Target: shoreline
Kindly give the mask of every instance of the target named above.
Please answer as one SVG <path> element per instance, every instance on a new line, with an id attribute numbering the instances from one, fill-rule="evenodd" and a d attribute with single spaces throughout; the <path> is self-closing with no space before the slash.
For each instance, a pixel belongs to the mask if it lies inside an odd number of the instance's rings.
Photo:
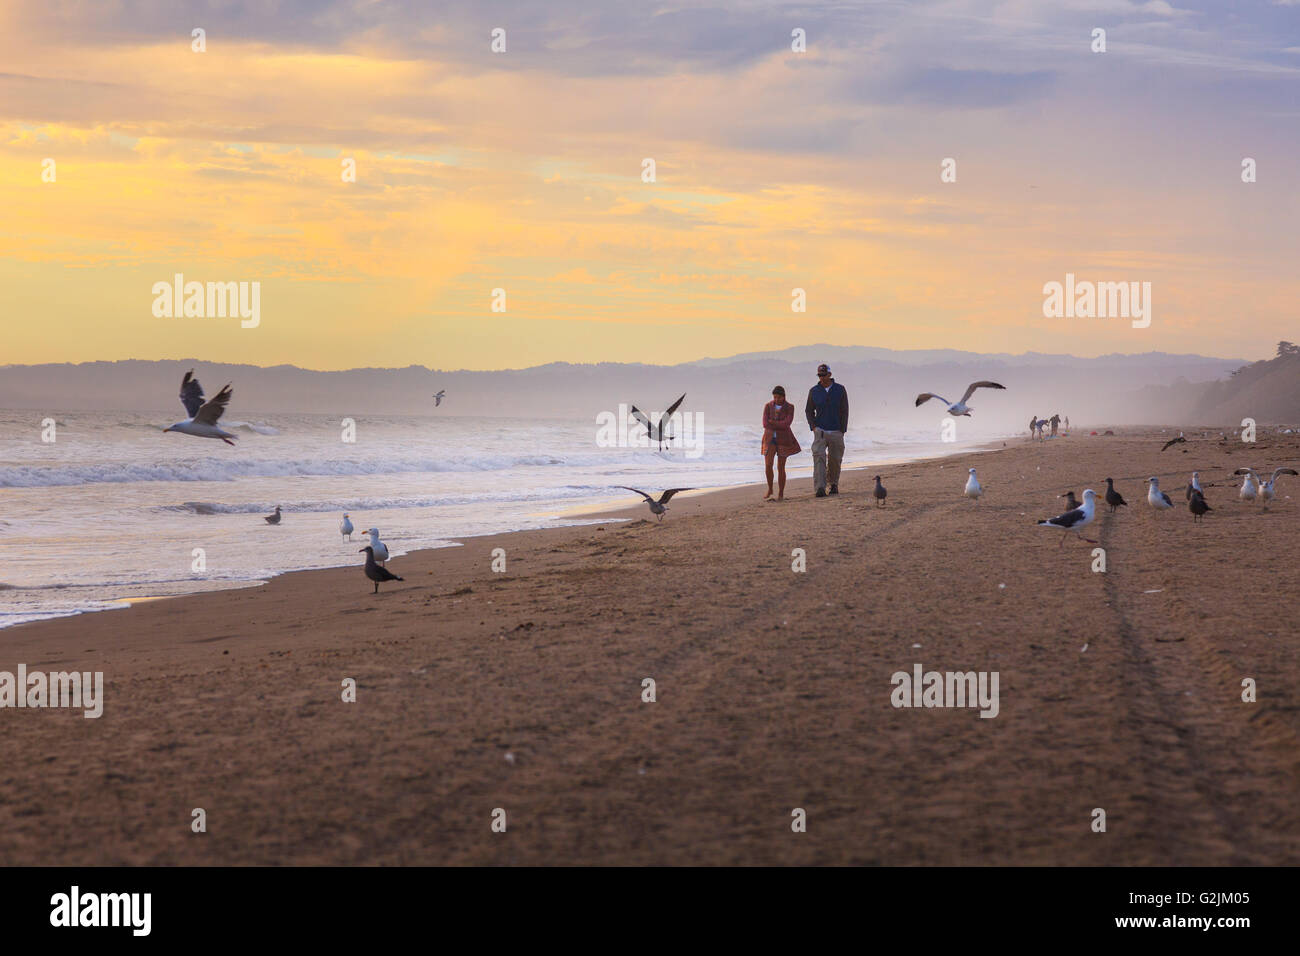
<path id="1" fill-rule="evenodd" d="M 285 575 L 328 571 L 361 566 L 350 563 L 323 567 L 293 568 L 268 576 L 237 581 L 213 582 L 212 586 L 170 594 L 121 595 L 103 598 L 113 606 L 80 609 L 11 625 L 0 627 L 0 640 L 17 629 L 48 622 L 131 609 L 135 604 L 183 599 L 205 594 L 259 587 Z M 442 539 L 451 543 L 437 547 L 419 547 L 393 558 L 397 560 L 419 553 L 463 546 L 467 542 L 485 538 L 539 531 L 582 527 L 592 519 L 615 515 L 625 510 L 629 521 L 643 504 L 611 507 L 604 507 L 604 501 L 561 509 L 536 512 L 536 517 L 573 522 L 541 528 L 502 530 Z M 960 454 L 994 450 L 994 443 L 1005 444 L 1010 438 L 998 438 L 966 445 L 961 443 L 950 454 L 917 458 L 903 457 L 844 467 L 843 474 L 879 467 L 888 467 L 915 461 L 937 460 Z M 763 486 L 764 479 L 758 481 L 691 489 L 695 493 L 677 497 L 679 503 L 702 495 L 720 493 L 752 486 Z M 761 475 L 762 459 L 756 457 L 757 467 Z M 89 584 L 75 586 L 93 588 L 102 585 Z M 14 587 L 10 590 L 34 590 Z"/>

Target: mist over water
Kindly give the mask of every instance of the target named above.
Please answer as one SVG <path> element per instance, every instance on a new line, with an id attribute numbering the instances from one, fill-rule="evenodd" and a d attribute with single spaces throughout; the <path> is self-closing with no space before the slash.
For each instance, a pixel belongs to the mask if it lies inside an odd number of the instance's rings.
<path id="1" fill-rule="evenodd" d="M 124 606 L 127 600 L 247 585 L 289 570 L 362 564 L 363 535 L 344 542 L 337 528 L 345 511 L 358 530 L 376 527 L 395 558 L 414 549 L 451 545 L 454 538 L 591 520 L 569 514 L 573 509 L 636 501 L 620 484 L 656 493 L 666 487 L 715 487 L 762 480 L 758 403 L 753 422 L 705 420 L 697 459 L 654 448 L 598 447 L 596 421 L 431 416 L 358 418 L 355 443 L 344 443 L 339 415 L 234 415 L 222 424 L 240 437 L 237 446 L 161 431 L 172 419 L 164 415 L 115 411 L 56 413 L 57 441 L 41 442 L 41 412 L 0 411 L 0 627 L 42 618 Z M 846 465 L 955 452 L 996 434 L 963 426 L 960 443 L 940 444 L 936 425 L 924 434 L 913 427 L 853 427 L 847 435 Z M 792 479 L 810 474 L 809 434 L 798 429 L 804 452 L 789 461 Z M 282 524 L 272 528 L 261 519 L 278 505 L 284 510 Z M 203 549 L 206 571 L 193 571 L 194 549 Z"/>

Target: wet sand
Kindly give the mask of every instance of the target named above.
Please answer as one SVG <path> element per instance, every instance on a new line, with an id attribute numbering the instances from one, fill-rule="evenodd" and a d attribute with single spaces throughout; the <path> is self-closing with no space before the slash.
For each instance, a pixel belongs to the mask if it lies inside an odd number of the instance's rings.
<path id="1" fill-rule="evenodd" d="M 129 609 L 30 624 L 0 633 L 0 670 L 103 670 L 106 701 L 97 721 L 70 710 L 0 710 L 0 860 L 7 864 L 1273 864 L 1300 863 L 1300 662 L 1295 627 L 1300 565 L 1290 552 L 1300 530 L 1300 479 L 1284 478 L 1272 509 L 1240 503 L 1227 477 L 1235 467 L 1300 464 L 1300 436 L 1271 436 L 1247 446 L 1189 433 L 1189 441 L 1162 453 L 1158 430 L 1056 440 L 883 468 L 888 507 L 873 507 L 871 471 L 845 473 L 838 498 L 813 499 L 809 479 L 792 481 L 786 503 L 763 503 L 758 486 L 676 499 L 662 524 L 638 506 L 622 522 L 468 539 L 464 547 L 411 553 L 388 563 L 405 581 L 373 590 L 358 567 L 287 574 L 262 587 L 141 603 Z M 999 716 L 982 720 L 974 708 L 893 708 L 891 674 L 923 670 L 999 672 Z M 1109 474 L 1131 505 L 1088 529 L 1106 551 L 1107 572 L 1093 572 L 1092 546 L 1033 525 L 1062 510 L 1056 494 L 1103 486 Z M 1191 470 L 1200 469 L 1213 513 L 1194 525 L 1181 491 Z M 1157 473 L 1178 507 L 1160 515 L 1146 507 L 1144 477 Z M 987 493 L 977 504 L 960 496 L 968 467 L 976 466 Z M 1241 702 L 1245 677 L 1258 682 L 1258 703 Z M 191 832 L 191 810 L 206 810 L 207 833 Z M 791 832 L 792 809 L 806 810 L 807 833 Z M 357 680 L 357 703 L 341 701 L 343 679 Z M 493 548 L 505 548 L 506 573 L 491 570 Z M 507 832 L 491 831 L 494 808 L 506 810 Z M 792 550 L 805 549 L 807 572 L 792 572 Z M 1094 807 L 1106 810 L 1106 833 L 1092 832 Z M 642 679 L 654 679 L 657 701 L 642 702 Z"/>

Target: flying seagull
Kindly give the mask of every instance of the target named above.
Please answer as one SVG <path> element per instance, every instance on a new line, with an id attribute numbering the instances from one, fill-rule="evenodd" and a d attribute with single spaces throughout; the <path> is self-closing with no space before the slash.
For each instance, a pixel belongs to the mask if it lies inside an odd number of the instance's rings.
<path id="1" fill-rule="evenodd" d="M 1207 512 L 1213 510 L 1206 502 L 1201 491 L 1196 489 L 1189 497 L 1188 502 L 1188 507 L 1194 517 L 1194 522 L 1199 522 Z"/>
<path id="2" fill-rule="evenodd" d="M 671 417 L 682 403 L 687 394 L 684 394 L 662 414 L 657 424 L 653 424 L 646 415 L 633 405 L 630 410 L 630 414 L 646 428 L 648 437 L 652 441 L 657 440 L 661 451 L 665 440 L 663 430 Z"/>
<path id="3" fill-rule="evenodd" d="M 268 516 L 264 516 L 264 521 L 271 525 L 278 525 L 281 520 L 281 507 L 277 505 L 272 515 Z"/>
<path id="4" fill-rule="evenodd" d="M 366 561 L 364 571 L 367 578 L 375 583 L 374 594 L 378 594 L 379 583 L 389 581 L 403 581 L 404 579 L 389 572 L 386 568 L 376 564 L 373 547 L 368 546 L 358 551 L 366 553 Z"/>
<path id="5" fill-rule="evenodd" d="M 1074 493 L 1072 490 L 1056 497 L 1061 498 L 1067 498 L 1066 504 L 1067 510 L 1074 510 L 1079 508 L 1080 504 L 1076 498 Z"/>
<path id="6" fill-rule="evenodd" d="M 216 424 L 224 412 L 232 394 L 232 387 L 229 383 L 210 401 L 204 402 L 204 392 L 198 380 L 193 377 L 193 368 L 183 378 L 179 395 L 189 417 L 166 428 L 164 432 L 174 431 L 198 437 L 220 439 L 233 447 L 236 436 L 221 429 Z"/>
<path id="7" fill-rule="evenodd" d="M 970 416 L 972 409 L 965 404 L 977 388 L 1006 389 L 1003 385 L 990 381 L 978 381 L 969 385 L 959 402 L 949 404 L 947 399 L 935 393 L 928 392 L 919 394 L 914 405 L 918 407 L 930 399 L 938 399 L 946 405 L 948 413 L 954 416 Z"/>
<path id="8" fill-rule="evenodd" d="M 354 532 L 354 528 L 349 518 L 349 514 L 345 513 L 343 516 L 340 526 L 340 531 L 345 540 L 350 540 L 350 536 Z"/>
<path id="9" fill-rule="evenodd" d="M 873 494 L 877 502 L 877 507 L 884 507 L 887 495 L 887 491 L 881 482 L 880 475 L 874 476 L 875 486 Z"/>
<path id="10" fill-rule="evenodd" d="M 1195 470 L 1192 474 L 1191 479 L 1186 489 L 1186 499 L 1190 501 L 1194 493 L 1203 493 L 1202 487 L 1199 481 L 1199 472 Z"/>
<path id="11" fill-rule="evenodd" d="M 1081 506 L 1067 511 L 1053 518 L 1039 521 L 1038 526 L 1057 528 L 1065 531 L 1057 547 L 1062 546 L 1069 532 L 1079 532 L 1094 520 L 1095 514 L 1095 492 L 1091 489 L 1087 489 L 1083 492 L 1084 500 Z M 1098 542 L 1085 538 L 1083 539 L 1094 545 Z"/>
<path id="12" fill-rule="evenodd" d="M 1149 488 L 1147 501 L 1149 505 L 1156 510 L 1167 510 L 1172 508 L 1173 504 L 1169 496 L 1160 490 L 1157 477 L 1148 477 Z"/>
<path id="13" fill-rule="evenodd" d="M 1105 494 L 1105 499 L 1113 514 L 1121 506 L 1127 506 L 1127 503 L 1121 494 L 1113 489 L 1113 479 L 1108 477 L 1105 481 L 1107 485 L 1107 490 Z"/>
<path id="14" fill-rule="evenodd" d="M 377 528 L 370 528 L 366 533 L 369 537 L 373 558 L 381 563 L 386 562 L 389 557 L 389 550 L 385 544 L 380 540 Z"/>
<path id="15" fill-rule="evenodd" d="M 969 476 L 963 492 L 965 496 L 978 500 L 982 493 L 982 488 L 976 477 L 976 468 L 969 468 Z"/>
<path id="16" fill-rule="evenodd" d="M 435 407 L 440 406 L 442 400 L 446 393 L 446 389 L 441 390 L 433 396 L 435 400 Z"/>
<path id="17" fill-rule="evenodd" d="M 690 488 L 676 488 L 665 490 L 657 501 L 645 492 L 626 486 L 617 486 L 634 492 L 642 496 L 649 506 L 651 513 L 658 515 L 659 521 L 662 521 L 667 508 L 668 501 L 678 492 L 694 490 Z"/>
<path id="18" fill-rule="evenodd" d="M 1171 439 L 1164 444 L 1161 449 L 1162 452 L 1175 444 L 1187 442 L 1182 432 L 1180 431 L 1179 435 L 1175 438 Z"/>

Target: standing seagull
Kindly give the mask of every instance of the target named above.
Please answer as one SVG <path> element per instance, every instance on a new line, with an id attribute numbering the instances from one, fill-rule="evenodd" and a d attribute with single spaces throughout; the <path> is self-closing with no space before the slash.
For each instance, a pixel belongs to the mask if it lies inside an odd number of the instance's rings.
<path id="1" fill-rule="evenodd" d="M 350 541 L 350 536 L 354 531 L 354 527 L 349 519 L 349 514 L 345 513 L 340 526 L 340 532 L 344 539 Z"/>
<path id="2" fill-rule="evenodd" d="M 1188 506 L 1194 517 L 1194 522 L 1199 522 L 1207 512 L 1213 510 L 1206 502 L 1201 491 L 1196 489 L 1190 496 L 1188 502 Z"/>
<path id="3" fill-rule="evenodd" d="M 648 504 L 651 512 L 657 515 L 661 522 L 667 509 L 667 502 L 678 492 L 695 490 L 690 488 L 676 488 L 665 490 L 657 501 L 643 491 L 627 486 L 617 486 L 634 492 L 642 496 Z"/>
<path id="4" fill-rule="evenodd" d="M 272 515 L 263 517 L 265 522 L 271 525 L 278 525 L 281 520 L 281 507 L 277 505 Z"/>
<path id="5" fill-rule="evenodd" d="M 366 533 L 369 537 L 373 558 L 381 563 L 386 562 L 389 557 L 389 550 L 385 544 L 379 539 L 379 533 L 377 528 L 370 528 Z"/>
<path id="6" fill-rule="evenodd" d="M 1157 510 L 1167 510 L 1172 508 L 1173 504 L 1169 496 L 1160 490 L 1157 477 L 1150 477 L 1148 480 L 1149 485 L 1148 498 L 1148 504 L 1153 508 Z"/>
<path id="7" fill-rule="evenodd" d="M 948 413 L 954 416 L 970 416 L 972 409 L 965 404 L 977 388 L 1006 389 L 1003 385 L 990 381 L 978 381 L 969 385 L 960 401 L 950 404 L 947 399 L 935 393 L 928 392 L 919 394 L 914 405 L 918 407 L 930 399 L 938 399 L 946 405 Z"/>
<path id="8" fill-rule="evenodd" d="M 976 477 L 976 468 L 969 468 L 969 476 L 964 489 L 964 495 L 973 499 L 978 500 L 982 493 L 982 488 Z"/>
<path id="9" fill-rule="evenodd" d="M 887 495 L 887 491 L 881 482 L 881 477 L 878 475 L 874 477 L 875 482 L 875 486 L 873 494 L 877 502 L 877 507 L 884 507 Z"/>
<path id="10" fill-rule="evenodd" d="M 1105 499 L 1113 514 L 1121 506 L 1127 506 L 1127 503 L 1121 494 L 1113 489 L 1113 479 L 1108 477 L 1106 480 L 1107 489 Z"/>
<path id="11" fill-rule="evenodd" d="M 378 586 L 380 582 L 393 581 L 403 581 L 404 579 L 391 573 L 384 567 L 379 566 L 375 561 L 374 551 L 372 547 L 368 546 L 358 551 L 366 553 L 365 576 L 375 583 L 374 593 L 378 594 Z"/>
<path id="12" fill-rule="evenodd" d="M 1039 521 L 1037 525 L 1047 527 L 1058 528 L 1065 531 L 1057 547 L 1062 546 L 1069 532 L 1079 532 L 1094 520 L 1095 514 L 1095 503 L 1096 493 L 1091 489 L 1087 489 L 1083 492 L 1084 500 L 1082 506 L 1070 510 L 1053 518 Z M 1083 538 L 1089 543 L 1096 544 L 1092 539 Z"/>
<path id="13" fill-rule="evenodd" d="M 649 440 L 658 440 L 660 452 L 663 448 L 664 438 L 663 430 L 668 421 L 682 403 L 687 394 L 683 393 L 681 397 L 668 408 L 666 412 L 662 413 L 657 424 L 652 424 L 648 417 L 635 406 L 631 406 L 630 414 L 646 428 Z"/>
<path id="14" fill-rule="evenodd" d="M 441 390 L 433 396 L 435 400 L 435 407 L 440 406 L 442 400 L 446 393 L 445 389 Z"/>
<path id="15" fill-rule="evenodd" d="M 1239 494 L 1240 500 L 1253 501 L 1256 499 L 1258 490 L 1258 480 L 1253 470 L 1248 468 L 1243 469 L 1237 469 L 1233 474 L 1245 475 Z"/>
<path id="16" fill-rule="evenodd" d="M 230 382 L 210 401 L 204 402 L 204 392 L 198 380 L 193 377 L 193 368 L 183 376 L 179 396 L 190 418 L 166 427 L 163 432 L 174 431 L 198 437 L 220 439 L 233 447 L 236 436 L 221 429 L 216 424 L 224 412 L 232 394 L 232 388 Z"/>
<path id="17" fill-rule="evenodd" d="M 1203 494 L 1203 490 L 1199 480 L 1199 472 L 1194 470 L 1186 490 L 1186 499 L 1190 501 L 1194 492 Z"/>
<path id="18" fill-rule="evenodd" d="M 1079 508 L 1080 504 L 1076 498 L 1074 493 L 1072 490 L 1058 496 L 1058 498 L 1063 497 L 1067 499 L 1066 506 L 1068 510 L 1074 510 Z"/>

